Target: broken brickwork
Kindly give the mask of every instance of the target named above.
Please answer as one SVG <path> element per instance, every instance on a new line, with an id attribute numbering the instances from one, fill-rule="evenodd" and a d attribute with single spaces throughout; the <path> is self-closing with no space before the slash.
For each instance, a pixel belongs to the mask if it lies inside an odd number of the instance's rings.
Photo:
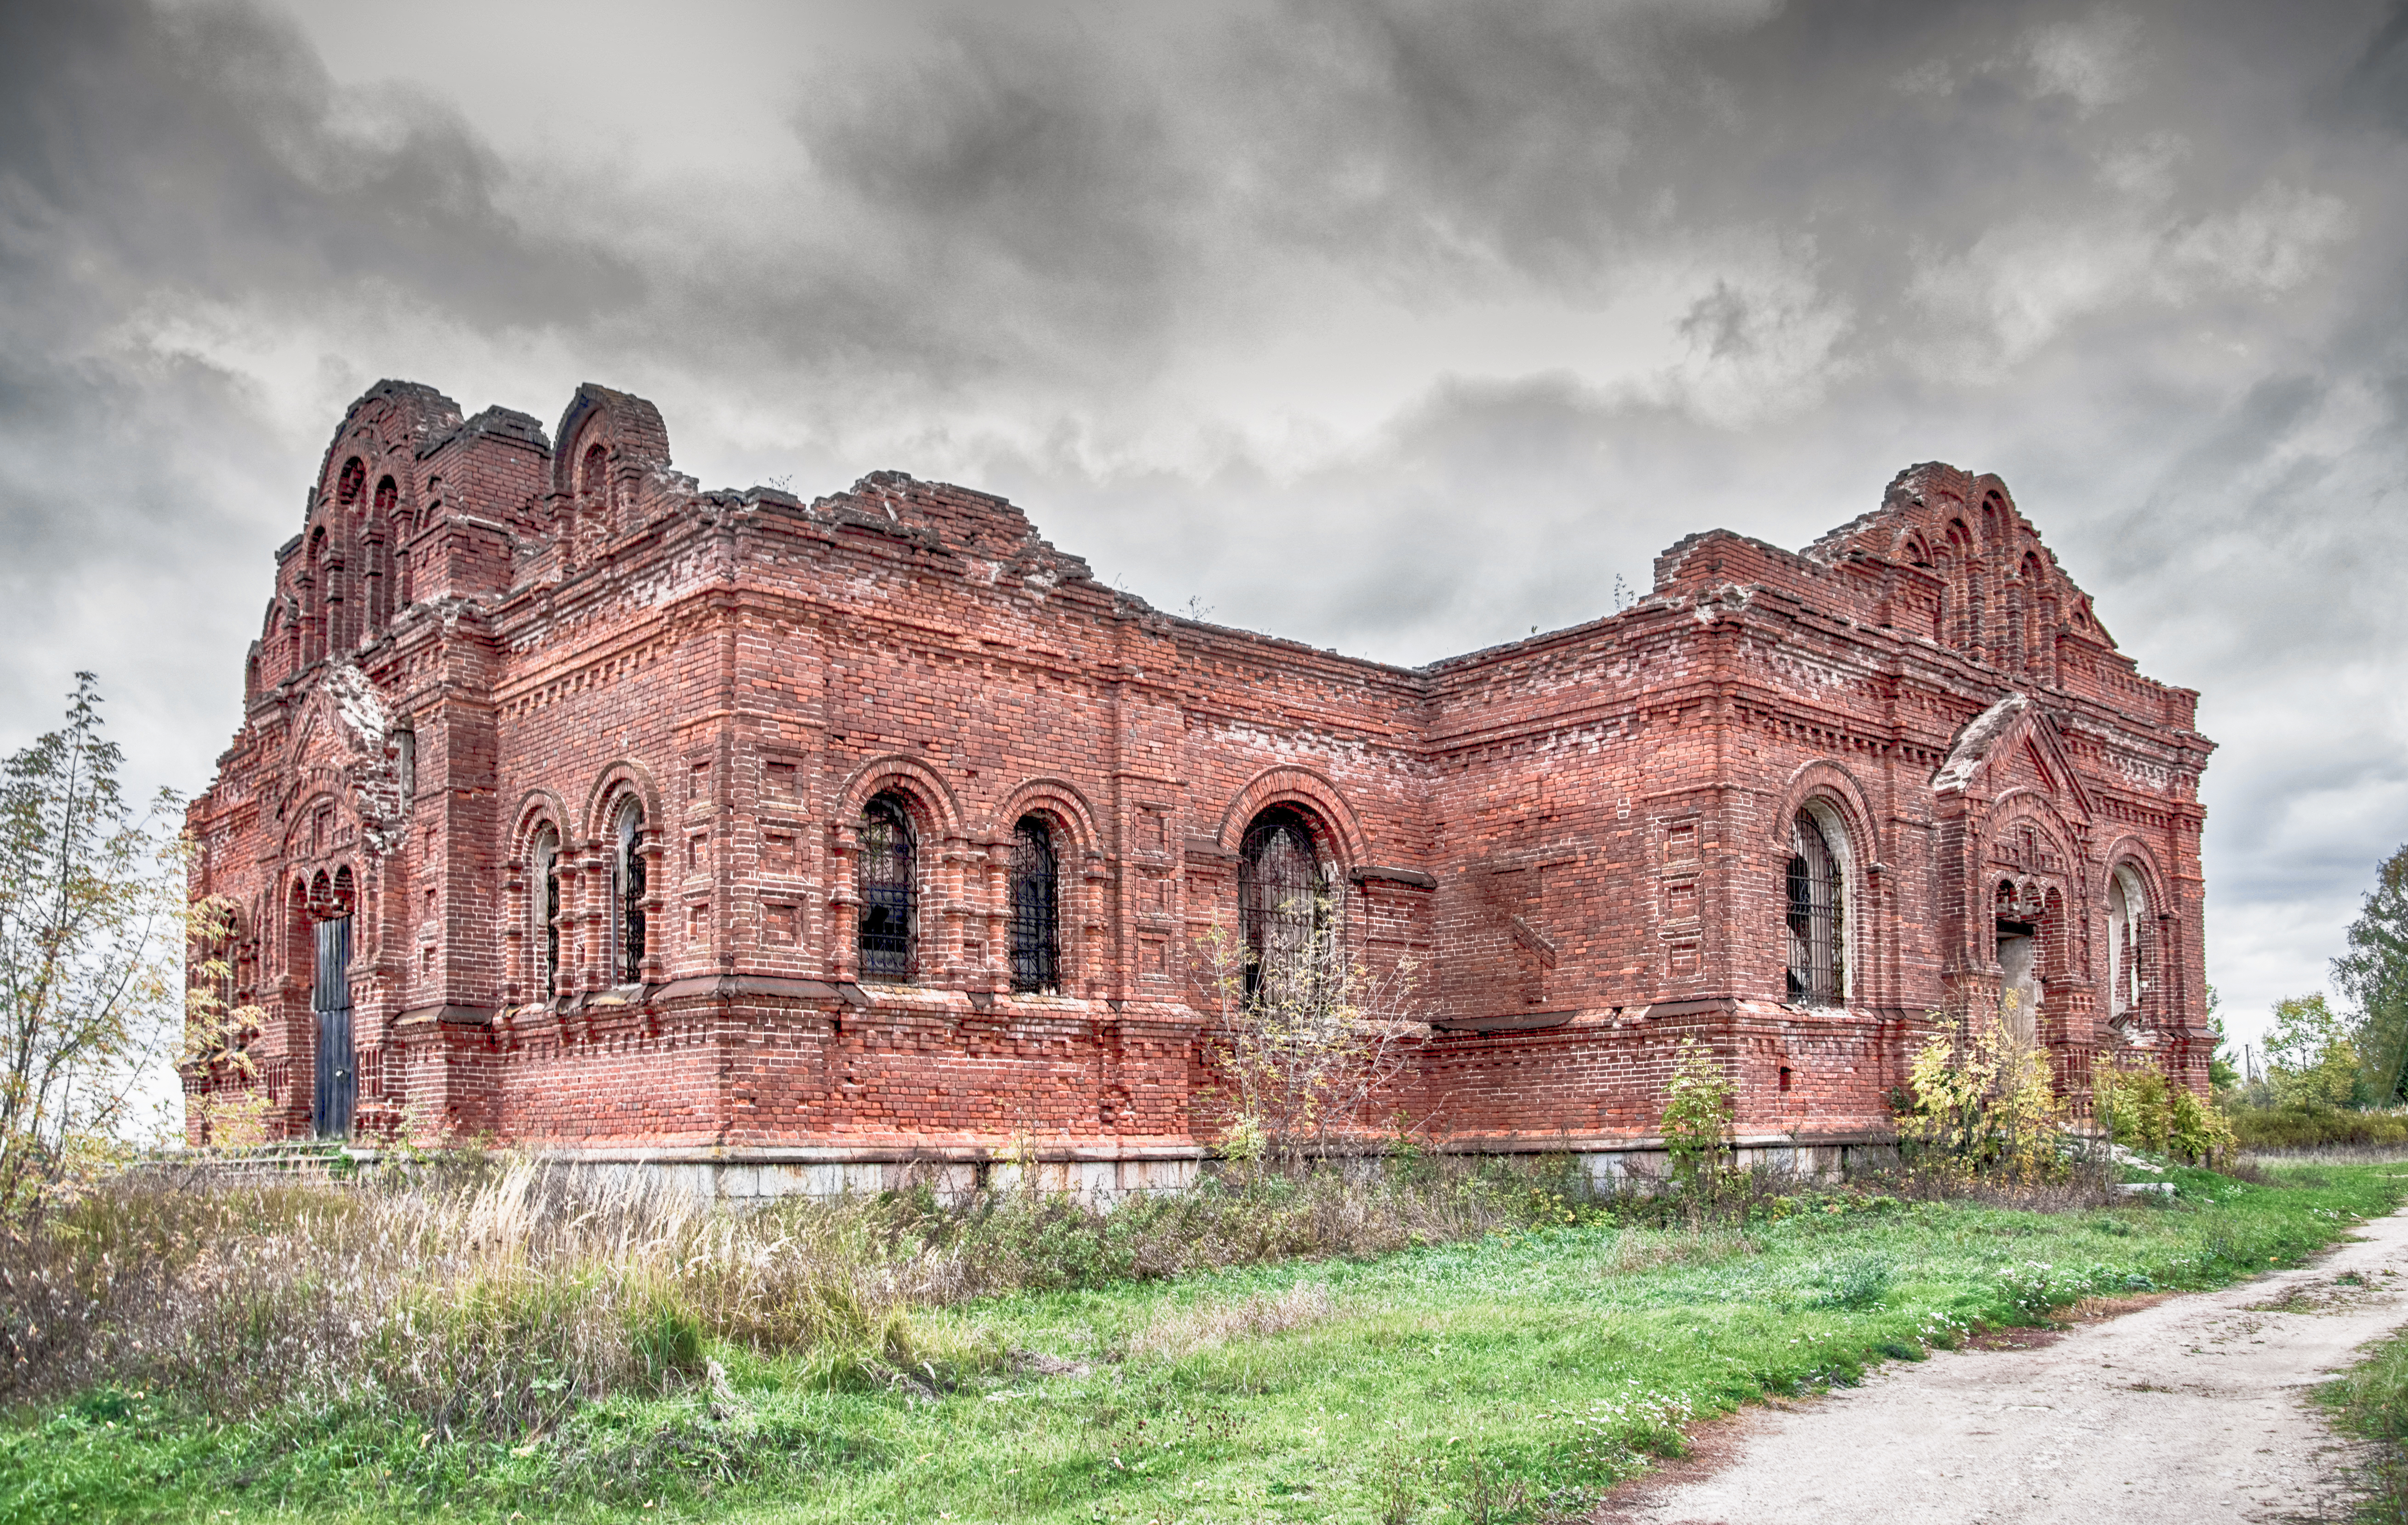
<path id="1" fill-rule="evenodd" d="M 469 417 L 428 387 L 386 381 L 353 405 L 329 448 L 247 665 L 244 722 L 189 821 L 202 849 L 193 886 L 237 904 L 236 995 L 268 1014 L 251 1043 L 278 1134 L 475 1136 L 561 1151 L 831 1161 L 988 1157 L 1014 1138 L 1069 1159 L 1194 1159 L 1211 1123 L 1199 934 L 1237 925 L 1250 827 L 1308 858 L 1368 957 L 1417 957 L 1427 1036 L 1394 1105 L 1432 1133 L 1479 1146 L 1624 1151 L 1652 1144 L 1673 1048 L 1695 1034 L 1733 1068 L 1742 1139 L 1834 1144 L 1875 1139 L 1928 1015 L 2012 991 L 2075 1096 L 2102 1048 L 2143 1051 L 2196 1087 L 2206 1074 L 2195 695 L 2138 675 L 1997 480 L 1933 463 L 1901 472 L 1875 510 L 1797 554 L 1715 530 L 1660 555 L 1651 594 L 1609 618 L 1411 670 L 1168 615 L 1099 583 L 999 497 L 885 472 L 810 503 L 773 490 L 707 491 L 674 470 L 660 414 L 636 396 L 582 387 L 553 433 L 498 408 Z M 350 1050 L 319 1052 L 319 923 L 350 917 Z M 192 1094 L 242 1083 L 222 1066 L 186 1074 Z M 329 1116 L 328 1073 L 351 1086 L 351 1117 Z"/>

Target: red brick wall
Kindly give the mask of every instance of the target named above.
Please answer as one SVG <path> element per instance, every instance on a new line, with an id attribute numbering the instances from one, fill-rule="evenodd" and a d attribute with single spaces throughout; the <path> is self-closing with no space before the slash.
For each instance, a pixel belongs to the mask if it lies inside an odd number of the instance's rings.
<path id="1" fill-rule="evenodd" d="M 587 387 L 563 418 L 559 455 L 527 417 L 493 409 L 472 420 L 427 388 L 382 382 L 343 421 L 251 656 L 244 723 L 190 821 L 208 849 L 194 886 L 240 904 L 239 993 L 269 1014 L 257 1039 L 281 1132 L 307 1130 L 313 1031 L 299 884 L 352 870 L 361 1128 L 581 1147 L 1000 1145 L 1007 1138 L 1182 1144 L 1210 1121 L 1200 935 L 1236 923 L 1237 850 L 1249 821 L 1275 803 L 1304 811 L 1340 880 L 1352 938 L 1376 966 L 1409 953 L 1423 969 L 1411 1014 L 1436 1025 L 1389 1106 L 1450 1137 L 1610 1144 L 1651 1136 L 1675 1044 L 1696 1034 L 1734 1067 L 1744 1133 L 1832 1139 L 1877 1134 L 1926 1014 L 1997 998 L 1997 898 L 2044 910 L 2042 1034 L 2076 1096 L 2098 1050 L 2136 1039 L 2193 1085 L 2204 1084 L 2195 696 L 2137 676 L 1994 480 L 1931 465 L 1900 474 L 1877 510 L 1797 554 L 1718 531 L 1688 538 L 1660 558 L 1653 594 L 1606 619 L 1412 670 L 1168 616 L 1098 583 L 1000 498 L 884 472 L 808 506 L 774 491 L 703 492 L 670 468 L 666 429 L 641 399 Z M 1850 978 L 1842 1010 L 1784 1006 L 1789 821 L 1809 800 L 1843 828 Z M 919 837 L 922 934 L 911 989 L 858 983 L 854 826 L 880 789 L 905 796 Z M 1047 818 L 1060 854 L 1064 984 L 1057 998 L 1010 994 L 1004 861 L 1019 816 Z M 2105 875 L 2123 861 L 2149 885 L 2144 1010 L 2112 1029 L 2104 993 Z M 645 813 L 648 942 L 639 983 L 617 979 L 607 906 L 614 811 L 632 797 Z M 532 842 L 545 825 L 561 838 L 562 997 L 538 999 Z M 390 508 L 341 500 L 344 463 L 398 485 Z M 416 748 L 405 799 L 397 737 Z"/>

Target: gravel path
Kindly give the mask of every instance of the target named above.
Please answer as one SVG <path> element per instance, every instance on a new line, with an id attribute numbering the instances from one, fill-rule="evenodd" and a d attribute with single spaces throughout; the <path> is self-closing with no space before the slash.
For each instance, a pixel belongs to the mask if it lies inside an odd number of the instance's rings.
<path id="1" fill-rule="evenodd" d="M 2308 1392 L 2364 1344 L 2408 1321 L 2408 1210 L 2372 1222 L 2309 1268 L 2268 1274 L 2219 1292 L 2186 1295 L 2015 1349 L 1936 1352 L 1926 1362 L 1890 1362 L 1857 1388 L 1786 1407 L 1756 1409 L 1708 1430 L 1698 1458 L 1616 1492 L 1596 1518 L 1618 1525 L 2010 1525 L 2299 1520 L 2346 1517 L 2336 1488 L 2355 1451 L 2323 1423 Z"/>

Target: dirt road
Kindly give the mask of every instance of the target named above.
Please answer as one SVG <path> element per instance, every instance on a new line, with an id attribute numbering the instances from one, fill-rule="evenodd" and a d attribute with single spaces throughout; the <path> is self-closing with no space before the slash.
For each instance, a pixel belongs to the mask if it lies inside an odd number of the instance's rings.
<path id="1" fill-rule="evenodd" d="M 2371 1223 L 2311 1268 L 2267 1275 L 2221 1292 L 2182 1296 L 2020 1349 L 1934 1353 L 1927 1362 L 1888 1364 L 1857 1388 L 1783 1409 L 1753 1410 L 1706 1438 L 1699 1460 L 1616 1493 L 1598 1518 L 1620 1525 L 2026 1525 L 2290 1520 L 2337 1517 L 2335 1481 L 2355 1453 L 2323 1423 L 2308 1393 L 2359 1345 L 2408 1321 L 2408 1210 Z"/>

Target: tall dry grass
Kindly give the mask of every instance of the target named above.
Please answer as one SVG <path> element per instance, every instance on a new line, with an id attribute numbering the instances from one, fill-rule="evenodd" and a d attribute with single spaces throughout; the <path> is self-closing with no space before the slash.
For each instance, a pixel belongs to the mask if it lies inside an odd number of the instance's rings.
<path id="1" fill-rule="evenodd" d="M 639 1177 L 488 1159 L 442 1162 L 351 1185 L 146 1171 L 113 1178 L 36 1223 L 0 1230 L 0 1405 L 18 1406 L 110 1382 L 170 1390 L 229 1418 L 278 1403 L 362 1401 L 397 1406 L 438 1432 L 516 1437 L 551 1429 L 576 1405 L 618 1391 L 663 1391 L 704 1381 L 713 1341 L 801 1360 L 808 1379 L 838 1384 L 944 1380 L 947 1371 L 1004 1360 L 1005 1353 L 931 1335 L 914 1311 L 1004 1291 L 1169 1276 L 1211 1267 L 1444 1243 L 1560 1214 L 1563 1199 L 1529 1169 L 1452 1164 L 1374 1179 L 1273 1178 L 1103 1208 L 1068 1198 L 998 1193 L 949 1208 L 925 1190 L 738 1209 Z"/>

